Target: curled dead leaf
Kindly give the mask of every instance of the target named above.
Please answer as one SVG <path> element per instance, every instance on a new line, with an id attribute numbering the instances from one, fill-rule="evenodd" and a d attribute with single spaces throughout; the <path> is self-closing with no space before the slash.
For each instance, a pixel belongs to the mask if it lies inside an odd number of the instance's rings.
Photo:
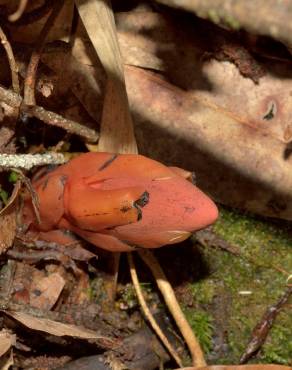
<path id="1" fill-rule="evenodd" d="M 30 329 L 53 335 L 59 337 L 73 337 L 78 339 L 89 340 L 94 340 L 104 348 L 108 348 L 112 349 L 118 342 L 114 339 L 100 335 L 94 331 L 87 329 L 83 327 L 74 325 L 66 324 L 48 319 L 43 318 L 39 318 L 23 312 L 9 311 L 2 311 L 2 313 L 14 319 L 23 325 Z"/>
<path id="2" fill-rule="evenodd" d="M 21 183 L 18 181 L 15 185 L 11 196 L 7 204 L 0 212 L 0 254 L 4 253 L 7 249 L 11 247 L 13 243 L 16 231 L 16 226 L 17 204 L 17 200 L 20 189 Z"/>
<path id="3" fill-rule="evenodd" d="M 1 357 L 14 345 L 17 337 L 6 330 L 4 329 L 0 331 L 0 357 Z"/>

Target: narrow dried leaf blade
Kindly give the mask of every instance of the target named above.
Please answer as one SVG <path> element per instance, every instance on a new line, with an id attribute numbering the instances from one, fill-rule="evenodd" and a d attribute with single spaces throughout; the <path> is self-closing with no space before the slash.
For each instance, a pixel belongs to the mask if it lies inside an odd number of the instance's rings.
<path id="1" fill-rule="evenodd" d="M 67 336 L 72 337 L 83 339 L 103 339 L 109 341 L 111 339 L 99 335 L 95 332 L 91 330 L 78 326 L 66 324 L 48 319 L 35 317 L 26 313 L 22 312 L 10 311 L 2 311 L 7 315 L 13 318 L 25 326 L 31 329 L 43 332 L 59 337 Z"/>
<path id="2" fill-rule="evenodd" d="M 88 0 L 90 1 L 76 0 L 78 10 L 87 32 L 97 54 L 100 59 L 107 74 L 108 78 L 106 89 L 101 126 L 101 133 L 98 150 L 103 151 L 126 153 L 137 153 L 137 149 L 129 107 L 125 85 L 123 66 L 119 47 L 117 39 L 115 23 L 112 9 L 109 1 Z"/>

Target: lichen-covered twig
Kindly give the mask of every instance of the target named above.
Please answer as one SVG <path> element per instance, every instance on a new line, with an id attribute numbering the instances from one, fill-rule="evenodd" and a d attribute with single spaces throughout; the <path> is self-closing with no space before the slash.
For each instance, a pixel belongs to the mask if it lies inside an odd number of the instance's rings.
<path id="1" fill-rule="evenodd" d="M 171 355 L 175 360 L 178 366 L 182 367 L 182 362 L 176 351 L 171 344 L 160 328 L 150 310 L 148 307 L 143 295 L 139 282 L 134 262 L 132 253 L 127 253 L 129 266 L 130 268 L 130 272 L 132 280 L 136 293 L 139 303 L 143 311 L 145 316 L 150 323 L 154 331 L 160 339 Z"/>
<path id="2" fill-rule="evenodd" d="M 35 49 L 32 54 L 30 60 L 27 70 L 26 76 L 24 84 L 24 104 L 29 106 L 33 106 L 36 104 L 35 97 L 35 92 L 36 74 L 41 54 L 44 47 L 46 38 L 52 27 L 64 3 L 64 0 L 55 0 L 53 4 L 52 10 L 46 22 L 39 35 Z"/>
<path id="3" fill-rule="evenodd" d="M 84 138 L 87 142 L 94 143 L 96 142 L 99 136 L 96 131 L 80 124 L 74 121 L 67 119 L 60 115 L 56 113 L 46 110 L 42 107 L 36 105 L 29 109 L 29 113 L 33 116 L 50 125 L 57 126 L 65 129 L 68 133 L 75 134 Z"/>
<path id="4" fill-rule="evenodd" d="M 173 317 L 181 333 L 184 338 L 192 357 L 193 365 L 200 367 L 206 366 L 206 362 L 204 358 L 203 352 L 197 339 L 185 317 L 175 296 L 174 292 L 161 267 L 159 263 L 152 252 L 146 249 L 137 251 L 140 256 L 152 272 L 152 273 L 156 280 L 156 282 L 163 296 L 167 306 Z"/>
<path id="5" fill-rule="evenodd" d="M 85 139 L 86 142 L 91 143 L 95 143 L 100 135 L 96 131 L 80 124 L 74 121 L 67 119 L 60 115 L 56 113 L 47 110 L 41 107 L 36 105 L 28 109 L 25 106 L 25 113 L 35 117 L 50 125 L 60 127 L 67 131 L 68 133 L 77 135 Z M 22 97 L 10 90 L 4 88 L 0 85 L 0 101 L 4 102 L 8 105 L 12 107 L 21 109 L 22 103 Z"/>
<path id="6" fill-rule="evenodd" d="M 62 153 L 49 152 L 42 154 L 0 154 L 0 168 L 10 169 L 13 168 L 19 168 L 29 170 L 36 166 L 40 166 L 52 164 L 56 165 L 65 163 L 66 159 Z"/>
<path id="7" fill-rule="evenodd" d="M 12 87 L 14 91 L 14 92 L 18 94 L 20 90 L 18 74 L 18 69 L 14 56 L 12 48 L 2 28 L 0 26 L 0 36 L 1 42 L 6 52 L 11 72 Z"/>

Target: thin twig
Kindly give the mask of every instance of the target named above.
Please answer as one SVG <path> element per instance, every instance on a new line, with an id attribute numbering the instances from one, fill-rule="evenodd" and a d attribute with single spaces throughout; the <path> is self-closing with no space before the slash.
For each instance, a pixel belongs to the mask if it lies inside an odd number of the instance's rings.
<path id="1" fill-rule="evenodd" d="M 10 15 L 9 15 L 8 19 L 10 22 L 14 22 L 18 20 L 22 15 L 24 12 L 27 5 L 28 0 L 20 0 L 19 3 L 18 7 L 16 11 Z"/>
<path id="2" fill-rule="evenodd" d="M 14 56 L 12 48 L 2 28 L 0 26 L 0 36 L 1 42 L 6 52 L 11 72 L 12 87 L 15 93 L 19 94 L 20 90 L 18 74 L 18 69 Z"/>
<path id="3" fill-rule="evenodd" d="M 139 255 L 150 269 L 165 300 L 166 304 L 183 336 L 188 347 L 192 357 L 193 365 L 200 367 L 206 366 L 206 362 L 204 358 L 203 352 L 198 341 L 193 332 L 183 313 L 175 296 L 174 292 L 163 271 L 159 263 L 155 257 L 153 253 L 145 249 L 138 251 Z"/>
<path id="4" fill-rule="evenodd" d="M 36 219 L 39 225 L 41 222 L 41 220 L 39 210 L 39 200 L 38 195 L 36 191 L 33 187 L 29 178 L 26 177 L 21 170 L 17 168 L 13 168 L 14 171 L 19 175 L 22 182 L 25 185 L 31 196 L 32 201 L 32 205 L 35 213 Z"/>
<path id="5" fill-rule="evenodd" d="M 64 3 L 64 0 L 56 0 L 53 5 L 52 10 L 47 20 L 40 33 L 35 49 L 32 54 L 30 60 L 27 70 L 27 72 L 24 84 L 24 104 L 29 106 L 33 106 L 36 104 L 35 97 L 35 92 L 36 74 L 41 54 L 43 50 L 47 36 L 51 29 L 54 24 L 55 20 L 59 13 Z"/>
<path id="6" fill-rule="evenodd" d="M 283 306 L 287 304 L 288 300 L 292 293 L 292 287 L 288 287 L 278 301 L 267 309 L 260 321 L 254 328 L 250 339 L 240 359 L 239 363 L 242 364 L 246 363 L 261 347 L 264 343 L 275 320 L 277 316 L 283 307 Z"/>
<path id="7" fill-rule="evenodd" d="M 146 318 L 147 318 L 155 332 L 167 349 L 178 365 L 178 366 L 183 367 L 182 362 L 176 351 L 171 344 L 160 328 L 148 307 L 143 295 L 139 282 L 134 262 L 132 253 L 127 253 L 128 261 L 130 269 L 131 278 L 135 289 L 138 300 Z"/>
<path id="8" fill-rule="evenodd" d="M 0 154 L 0 167 L 9 169 L 10 168 L 19 168 L 29 170 L 36 166 L 42 166 L 51 164 L 56 165 L 62 164 L 66 162 L 66 159 L 62 153 L 48 152 L 43 154 Z"/>
<path id="9" fill-rule="evenodd" d="M 35 106 L 28 108 L 24 106 L 26 114 L 33 116 L 43 121 L 44 123 L 62 128 L 69 133 L 77 135 L 83 138 L 87 142 L 91 143 L 95 143 L 98 139 L 99 135 L 96 131 L 71 120 L 67 119 L 60 115 L 54 112 L 48 111 L 40 106 Z M 0 101 L 4 102 L 8 105 L 12 107 L 21 109 L 22 103 L 22 97 L 14 93 L 10 90 L 4 88 L 0 85 Z"/>
<path id="10" fill-rule="evenodd" d="M 60 115 L 54 112 L 48 111 L 43 108 L 39 106 L 34 106 L 29 109 L 29 113 L 30 113 L 35 117 L 39 119 L 48 124 L 63 128 L 68 132 L 72 134 L 76 134 L 82 137 L 87 141 L 92 143 L 96 142 L 99 136 L 96 131 L 80 124 L 74 121 L 67 119 Z"/>

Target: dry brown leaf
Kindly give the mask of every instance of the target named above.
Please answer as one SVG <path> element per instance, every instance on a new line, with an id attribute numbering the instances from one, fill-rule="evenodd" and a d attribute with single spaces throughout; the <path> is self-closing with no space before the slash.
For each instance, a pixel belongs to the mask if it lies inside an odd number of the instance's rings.
<path id="1" fill-rule="evenodd" d="M 218 201 L 232 206 L 246 209 L 260 214 L 292 220 L 292 155 L 285 156 L 286 150 L 286 145 L 259 130 L 255 130 L 246 125 L 239 124 L 238 120 L 194 92 L 186 92 L 166 82 L 153 73 L 137 68 L 127 66 L 126 71 L 126 79 L 129 98 L 135 119 L 137 138 L 142 153 L 169 164 L 176 165 L 196 172 L 199 186 L 210 194 Z"/>
<path id="2" fill-rule="evenodd" d="M 30 304 L 31 306 L 45 311 L 49 310 L 54 306 L 60 295 L 65 285 L 65 280 L 60 274 L 56 272 L 49 275 L 40 279 L 34 279 L 30 288 Z"/>
<path id="3" fill-rule="evenodd" d="M 126 67 L 128 93 L 136 123 L 136 133 L 140 149 L 142 153 L 171 165 L 177 165 L 196 172 L 199 186 L 213 196 L 216 200 L 225 204 L 249 210 L 260 214 L 287 219 L 292 219 L 291 168 L 291 148 L 283 142 L 285 134 L 289 138 L 291 98 L 288 92 L 291 87 L 291 78 L 282 79 L 272 72 L 261 78 L 258 86 L 250 80 L 241 76 L 234 64 L 214 60 L 204 63 L 201 57 L 203 50 L 202 43 L 192 33 L 184 38 L 181 30 L 177 33 L 181 46 L 177 46 L 175 32 L 171 28 L 169 19 L 164 20 L 158 15 L 146 13 L 130 15 L 118 15 L 117 20 L 120 40 L 124 56 L 128 62 L 143 65 L 145 53 L 147 53 L 146 63 L 148 67 L 161 70 L 176 82 L 185 87 L 189 84 L 191 89 L 187 93 L 168 84 L 148 73 Z M 91 78 L 96 66 L 92 66 L 92 53 L 85 38 L 79 33 L 80 37 L 74 52 L 81 68 L 85 64 L 84 74 Z M 99 93 L 97 89 L 84 86 L 87 101 L 94 102 Z M 278 91 L 277 95 L 278 107 L 272 103 L 271 92 Z M 271 107 L 275 116 L 270 120 L 261 120 L 268 113 Z M 214 91 L 207 88 L 211 82 L 217 87 Z M 139 32 L 147 22 L 147 32 Z M 157 37 L 156 31 L 159 36 L 160 50 L 155 41 Z M 253 125 L 258 126 L 262 125 L 263 129 L 254 130 Z M 84 106 L 86 105 L 84 95 L 80 100 Z M 70 76 L 72 81 L 76 79 L 74 73 Z M 229 95 L 236 91 L 238 97 Z"/>
<path id="4" fill-rule="evenodd" d="M 286 143 L 292 141 L 292 123 L 291 119 L 292 99 L 290 94 L 292 87 L 291 65 L 269 61 L 268 65 L 263 64 L 263 68 L 268 68 L 272 72 L 267 72 L 256 85 L 250 78 L 243 77 L 235 65 L 229 62 L 220 62 L 214 59 L 207 58 L 207 53 L 213 56 L 212 44 L 216 38 L 217 48 L 224 47 L 224 42 L 228 41 L 227 34 L 218 32 L 216 36 L 212 35 L 212 30 L 205 30 L 201 24 L 180 24 L 179 30 L 177 22 L 169 17 L 154 13 L 133 12 L 117 14 L 118 35 L 124 62 L 131 65 L 163 71 L 173 83 L 188 90 L 193 90 L 197 97 L 204 99 L 208 104 L 234 118 L 239 124 L 243 124 L 271 135 Z"/>
<path id="5" fill-rule="evenodd" d="M 10 247 L 12 246 L 14 239 L 16 231 L 16 224 L 17 204 L 17 200 L 20 188 L 20 182 L 17 182 L 14 187 L 13 193 L 12 194 L 7 205 L 0 211 L 0 255 L 4 252 Z"/>
<path id="6" fill-rule="evenodd" d="M 0 357 L 1 357 L 14 345 L 16 340 L 16 336 L 15 335 L 10 333 L 6 330 L 2 329 L 0 332 Z"/>
<path id="7" fill-rule="evenodd" d="M 106 0 L 102 1 L 94 0 L 75 0 L 82 21 L 94 48 L 107 74 L 107 78 L 105 97 L 103 108 L 101 131 L 98 149 L 102 151 L 125 153 L 137 153 L 137 148 L 134 134 L 132 121 L 129 109 L 124 77 L 123 66 L 118 43 L 114 18 L 110 2 Z"/>
<path id="8" fill-rule="evenodd" d="M 45 275 L 45 272 L 36 268 L 35 267 L 23 262 L 24 261 L 18 262 L 14 261 L 15 265 L 11 290 L 11 301 L 21 305 L 27 306 L 29 305 L 32 280 L 42 279 Z M 11 249 L 12 252 L 15 248 Z"/>
<path id="9" fill-rule="evenodd" d="M 83 327 L 74 325 L 66 324 L 48 319 L 35 317 L 23 312 L 7 311 L 2 311 L 7 315 L 13 318 L 22 324 L 30 329 L 39 331 L 53 335 L 59 337 L 65 336 L 83 339 L 91 339 L 104 340 L 111 343 L 111 339 L 103 336 L 98 335 L 95 331 L 90 330 Z"/>

